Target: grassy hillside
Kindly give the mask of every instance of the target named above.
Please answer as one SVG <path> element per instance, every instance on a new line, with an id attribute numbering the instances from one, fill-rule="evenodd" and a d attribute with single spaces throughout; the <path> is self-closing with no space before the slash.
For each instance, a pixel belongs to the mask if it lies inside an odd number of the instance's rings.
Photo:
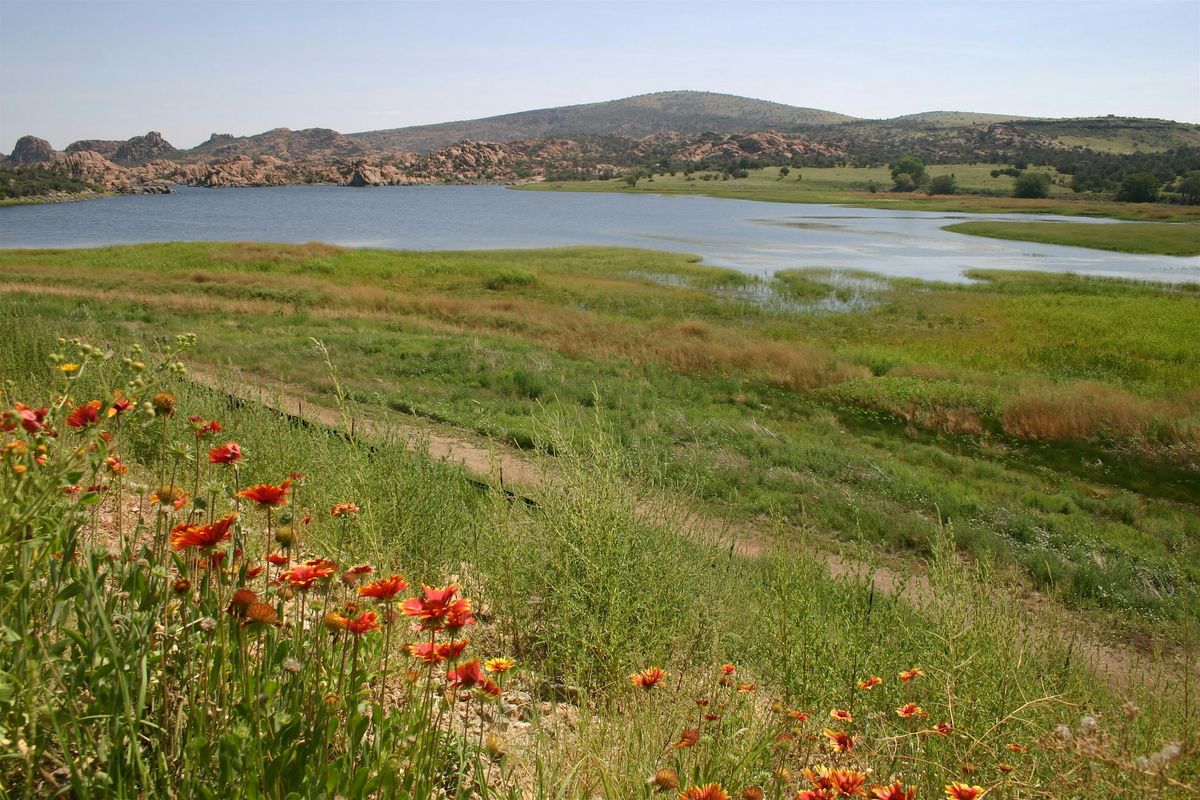
<path id="1" fill-rule="evenodd" d="M 694 133 L 709 131 L 734 133 L 770 129 L 791 129 L 804 125 L 823 125 L 855 119 L 843 114 L 718 93 L 674 90 L 609 101 L 520 112 L 480 119 L 351 134 L 351 138 L 377 148 L 389 148 L 427 152 L 467 139 L 502 142 L 535 137 L 566 137 L 582 135 L 618 135 L 636 137 L 665 132 Z"/>

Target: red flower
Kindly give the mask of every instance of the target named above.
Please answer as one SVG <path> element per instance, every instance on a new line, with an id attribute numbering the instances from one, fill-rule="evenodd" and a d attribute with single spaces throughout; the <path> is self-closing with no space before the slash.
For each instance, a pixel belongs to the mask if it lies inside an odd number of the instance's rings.
<path id="1" fill-rule="evenodd" d="M 973 786 L 958 782 L 953 782 L 945 786 L 945 793 L 948 800 L 975 800 L 983 794 L 985 790 L 979 786 Z"/>
<path id="2" fill-rule="evenodd" d="M 423 589 L 424 597 L 407 599 L 401 605 L 401 609 L 405 614 L 419 619 L 424 623 L 437 622 L 443 618 L 449 613 L 452 599 L 460 588 L 457 584 L 450 584 L 445 587 L 436 589 L 425 585 Z M 425 625 L 426 629 L 431 626 Z"/>
<path id="3" fill-rule="evenodd" d="M 249 580 L 255 578 L 263 572 L 265 568 L 261 565 L 260 565 L 250 569 L 246 572 L 246 579 Z"/>
<path id="4" fill-rule="evenodd" d="M 719 783 L 712 783 L 702 786 L 693 786 L 680 793 L 680 800 L 730 800 L 729 796 Z"/>
<path id="5" fill-rule="evenodd" d="M 444 622 L 444 628 L 450 631 L 458 631 L 467 626 L 475 623 L 476 621 L 472 614 L 472 605 L 470 600 L 466 599 L 459 599 L 450 605 L 447 615 Z"/>
<path id="6" fill-rule="evenodd" d="M 107 412 L 107 417 L 112 417 L 133 409 L 133 404 L 123 396 L 120 390 L 114 391 L 114 399 L 113 403 L 109 408 Z"/>
<path id="7" fill-rule="evenodd" d="M 799 791 L 795 797 L 795 800 L 834 800 L 833 789 L 807 789 Z"/>
<path id="8" fill-rule="evenodd" d="M 330 577 L 336 569 L 324 564 L 314 565 L 306 564 L 296 566 L 282 574 L 281 578 L 295 588 L 306 589 L 310 588 L 316 581 Z"/>
<path id="9" fill-rule="evenodd" d="M 845 723 L 849 723 L 853 722 L 853 717 L 850 711 L 839 709 L 833 709 L 830 713 L 830 717 L 831 719 Z"/>
<path id="10" fill-rule="evenodd" d="M 700 732 L 698 728 L 687 728 L 681 734 L 680 739 L 673 744 L 674 749 L 687 749 L 693 747 L 699 742 Z"/>
<path id="11" fill-rule="evenodd" d="M 721 667 L 721 672 L 725 675 L 733 675 L 737 672 L 735 665 L 731 664 L 726 664 Z"/>
<path id="12" fill-rule="evenodd" d="M 908 703 L 896 709 L 896 714 L 902 718 L 923 717 L 928 717 L 928 715 L 917 703 Z"/>
<path id="13" fill-rule="evenodd" d="M 232 441 L 212 449 L 209 454 L 209 459 L 210 463 L 219 464 L 232 464 L 241 460 L 243 456 L 238 442 Z"/>
<path id="14" fill-rule="evenodd" d="M 264 507 L 278 506 L 286 503 L 289 488 L 292 484 L 292 480 L 284 480 L 280 485 L 260 484 L 241 491 L 238 496 L 247 499 Z"/>
<path id="15" fill-rule="evenodd" d="M 877 676 L 871 676 L 858 682 L 858 688 L 866 690 L 871 690 L 876 686 L 882 684 L 883 680 Z"/>
<path id="16" fill-rule="evenodd" d="M 266 556 L 266 560 L 271 564 L 277 566 L 285 566 L 288 562 L 288 558 L 282 554 L 272 553 Z"/>
<path id="17" fill-rule="evenodd" d="M 866 774 L 854 770 L 840 769 L 825 771 L 823 776 L 830 786 L 841 796 L 849 797 L 854 796 L 866 796 L 863 787 L 867 778 Z"/>
<path id="18" fill-rule="evenodd" d="M 442 646 L 436 643 L 425 641 L 427 642 L 410 643 L 406 648 L 409 654 L 429 664 L 440 664 L 446 660 Z"/>
<path id="19" fill-rule="evenodd" d="M 459 665 L 446 676 L 452 687 L 456 689 L 478 689 L 483 692 L 495 696 L 500 696 L 500 689 L 485 673 L 481 667 L 478 659 L 473 659 Z"/>
<path id="20" fill-rule="evenodd" d="M 203 549 L 211 549 L 221 542 L 230 540 L 230 527 L 236 518 L 235 514 L 221 518 L 210 525 L 195 525 L 183 524 L 175 526 L 172 530 L 170 539 L 173 549 L 180 550 L 190 547 L 195 547 Z"/>
<path id="21" fill-rule="evenodd" d="M 67 419 L 67 425 L 73 428 L 82 428 L 98 422 L 101 405 L 100 400 L 92 400 L 92 401 L 74 408 Z"/>
<path id="22" fill-rule="evenodd" d="M 6 411 L 0 421 L 0 430 L 6 432 L 14 430 L 19 425 L 28 433 L 35 433 L 48 429 L 45 419 L 49 412 L 49 408 L 33 409 L 21 403 L 15 403 L 14 411 Z"/>
<path id="23" fill-rule="evenodd" d="M 392 601 L 398 593 L 408 588 L 407 582 L 399 575 L 393 575 L 387 578 L 378 580 L 358 588 L 358 595 L 373 598 L 380 602 L 384 603 Z M 358 574 L 351 569 L 351 573 Z M 366 567 L 367 572 L 371 569 Z"/>
<path id="24" fill-rule="evenodd" d="M 364 611 L 353 619 L 350 619 L 347 624 L 347 629 L 352 633 L 356 635 L 361 635 L 370 631 L 380 629 L 379 619 L 378 614 L 372 611 Z"/>
<path id="25" fill-rule="evenodd" d="M 915 798 L 917 791 L 915 787 L 905 787 L 900 781 L 896 781 L 889 786 L 877 786 L 872 789 L 872 796 L 877 800 L 912 800 Z"/>
<path id="26" fill-rule="evenodd" d="M 629 676 L 629 680 L 636 686 L 648 691 L 652 689 L 662 682 L 666 676 L 666 672 L 658 667 L 650 667 L 638 673 Z"/>
<path id="27" fill-rule="evenodd" d="M 940 722 L 933 726 L 933 731 L 940 735 L 945 736 L 952 732 L 953 728 L 949 722 Z"/>
<path id="28" fill-rule="evenodd" d="M 222 430 L 222 426 L 218 421 L 214 420 L 205 423 L 202 417 L 196 416 L 190 416 L 188 421 L 192 424 L 196 438 L 204 438 L 214 435 Z"/>
<path id="29" fill-rule="evenodd" d="M 918 677 L 923 677 L 925 673 L 918 667 L 914 667 L 908 670 L 902 671 L 897 675 L 902 683 L 907 683 Z"/>
<path id="30" fill-rule="evenodd" d="M 351 517 L 356 516 L 360 510 L 356 503 L 352 502 L 343 502 L 335 504 L 332 508 L 331 515 L 336 518 Z"/>
<path id="31" fill-rule="evenodd" d="M 825 729 L 824 734 L 829 740 L 829 748 L 835 752 L 848 752 L 853 749 L 855 742 L 851 736 L 843 732 Z"/>

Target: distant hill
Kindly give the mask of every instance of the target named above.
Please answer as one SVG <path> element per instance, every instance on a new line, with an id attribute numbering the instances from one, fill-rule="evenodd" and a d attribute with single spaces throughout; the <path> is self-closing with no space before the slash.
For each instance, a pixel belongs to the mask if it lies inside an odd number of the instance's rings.
<path id="1" fill-rule="evenodd" d="M 945 127 L 954 127 L 1030 120 L 1035 118 L 1026 116 L 986 113 L 951 111 L 930 111 L 899 116 L 894 118 L 879 121 L 883 124 L 892 123 L 914 123 Z"/>
<path id="2" fill-rule="evenodd" d="M 465 140 L 504 142 L 534 138 L 612 135 L 639 137 L 668 132 L 694 134 L 708 131 L 720 133 L 740 133 L 772 129 L 785 130 L 855 121 L 854 117 L 838 113 L 725 94 L 695 91 L 672 91 L 648 94 L 610 101 L 519 112 L 486 118 L 349 134 L 349 138 L 362 142 L 369 150 L 400 150 L 428 152 Z"/>

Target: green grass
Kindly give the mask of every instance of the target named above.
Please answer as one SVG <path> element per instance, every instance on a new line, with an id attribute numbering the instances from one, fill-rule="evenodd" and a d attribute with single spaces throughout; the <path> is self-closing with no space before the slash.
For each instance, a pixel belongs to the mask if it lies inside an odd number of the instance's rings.
<path id="1" fill-rule="evenodd" d="M 265 644 L 234 664 L 215 660 L 238 649 L 204 638 L 199 609 L 161 597 L 180 564 L 150 569 L 149 550 L 115 558 L 91 544 L 53 480 L 34 526 L 13 526 L 12 510 L 29 484 L 13 482 L 13 454 L 5 455 L 0 521 L 0 603 L 0 735 L 21 745 L 0 760 L 0 783 L 9 797 L 47 796 L 58 782 L 76 796 L 216 796 L 235 783 L 249 795 L 275 798 L 383 795 L 467 797 L 651 798 L 645 778 L 664 766 L 676 769 L 686 785 L 720 780 L 731 792 L 756 783 L 783 797 L 797 789 L 772 777 L 773 768 L 831 763 L 821 736 L 831 708 L 852 709 L 859 746 L 836 764 L 874 771 L 875 782 L 899 777 L 930 798 L 961 777 L 1000 793 L 1039 789 L 1061 797 L 1185 792 L 1195 773 L 1195 710 L 1177 699 L 1182 687 L 1150 663 L 1126 692 L 1111 691 L 1086 668 L 1052 607 L 1036 617 L 994 586 L 998 577 L 985 562 L 965 566 L 955 555 L 946 530 L 934 524 L 929 574 L 932 596 L 920 610 L 856 581 L 832 580 L 819 560 L 787 548 L 751 560 L 679 534 L 680 518 L 652 524 L 636 513 L 635 498 L 662 477 L 630 462 L 631 452 L 603 418 L 582 431 L 545 412 L 535 416 L 538 438 L 559 455 L 554 477 L 537 508 L 515 505 L 397 443 L 353 441 L 328 429 L 299 425 L 258 405 L 231 406 L 221 394 L 163 375 L 179 402 L 165 438 L 189 452 L 194 438 L 184 416 L 218 419 L 246 451 L 242 482 L 275 481 L 291 470 L 306 474 L 301 505 L 315 514 L 303 552 L 403 573 L 414 583 L 458 575 L 489 622 L 470 630 L 475 648 L 515 655 L 520 667 L 508 688 L 538 696 L 546 686 L 564 684 L 583 694 L 566 721 L 534 709 L 530 727 L 490 723 L 510 753 L 498 768 L 478 767 L 474 742 L 452 723 L 443 743 L 428 744 L 428 725 L 415 724 L 411 703 L 378 715 L 369 711 L 371 691 L 336 687 L 333 715 L 317 670 L 305 659 L 297 680 L 286 678 L 284 654 L 308 655 L 292 604 L 284 607 L 285 629 L 253 634 Z M 56 308 L 27 295 L 0 314 L 0 372 L 8 381 L 5 399 L 37 404 L 65 386 L 47 360 L 52 350 L 88 364 L 69 390 L 82 401 L 130 374 L 119 360 L 92 362 L 53 340 L 53 330 L 82 332 L 102 346 L 121 330 L 147 345 L 137 357 L 153 365 L 162 358 L 155 342 L 199 319 L 180 315 L 167 325 L 125 327 L 141 320 L 126 307 L 87 302 Z M 116 443 L 143 481 L 166 452 L 159 419 L 144 425 L 130 419 Z M 683 728 L 697 724 L 696 695 L 710 697 L 722 720 L 702 723 L 701 743 L 686 752 L 670 748 Z M 1187 755 L 1161 774 L 1139 775 L 1133 760 L 1177 739 Z M 651 695 L 633 691 L 625 676 L 652 663 L 668 669 L 668 683 Z M 739 681 L 758 684 L 749 697 L 716 686 L 717 664 L 735 662 Z M 329 505 L 349 498 L 363 508 L 357 520 L 345 526 L 327 518 Z M 893 709 L 914 700 L 931 716 L 913 725 L 898 720 Z M 259 333 L 296 363 L 303 358 L 274 326 Z M 60 425 L 63 434 L 51 441 L 55 458 L 87 435 Z M 769 709 L 772 700 L 813 715 L 802 727 Z M 194 705 L 191 692 L 233 690 L 232 702 Z M 213 473 L 215 501 L 228 504 L 229 472 Z M 952 719 L 953 735 L 915 734 L 917 727 Z M 1079 719 L 1094 714 L 1106 739 L 1084 734 Z M 926 676 L 905 687 L 894 676 L 917 665 Z M 869 694 L 854 683 L 873 673 L 886 682 Z M 356 371 L 344 348 L 334 357 L 343 376 Z M 53 559 L 55 548 L 79 545 L 80 558 Z M 1077 731 L 1069 743 L 1051 734 L 1062 723 Z M 248 530 L 263 524 L 261 511 L 245 510 Z M 793 748 L 779 746 L 782 732 L 798 734 Z M 478 768 L 490 775 L 487 789 L 474 783 Z M 1007 743 L 1029 745 L 1028 755 L 1009 752 Z M 212 356 L 204 339 L 190 356 Z M 1141 708 L 1137 715 L 1121 710 L 1127 698 Z M 1040 499 L 1061 514 L 1063 500 Z M 364 648 L 377 656 L 379 633 Z"/>
<path id="2" fill-rule="evenodd" d="M 1191 616 L 1200 574 L 1200 524 L 1196 492 L 1200 314 L 1194 293 L 1170 287 L 1039 273 L 980 272 L 974 285 L 943 285 L 810 270 L 782 273 L 768 283 L 672 254 L 599 248 L 471 253 L 412 253 L 278 245 L 173 244 L 85 250 L 3 252 L 0 269 L 22 293 L 0 296 L 0 309 L 24 309 L 57 330 L 94 325 L 116 337 L 154 338 L 165 331 L 194 330 L 205 340 L 204 358 L 327 394 L 330 382 L 309 337 L 329 345 L 353 400 L 382 411 L 398 410 L 531 448 L 543 446 L 536 419 L 552 412 L 569 431 L 612 430 L 631 476 L 649 474 L 717 516 L 741 521 L 782 520 L 793 537 L 802 531 L 854 545 L 928 555 L 936 525 L 948 522 L 960 549 L 1075 605 L 1112 614 L 1142 630 Z M 845 313 L 819 311 L 823 301 L 845 302 Z"/>
<path id="3" fill-rule="evenodd" d="M 990 178 L 991 170 L 1008 166 L 987 164 L 930 165 L 926 171 L 932 176 L 954 173 L 961 191 L 978 193 L 929 197 L 922 193 L 894 193 L 886 191 L 892 184 L 889 169 L 882 167 L 795 168 L 787 177 L 780 177 L 778 167 L 751 170 L 748 178 L 724 180 L 717 174 L 693 173 L 691 181 L 685 175 L 656 175 L 652 180 L 644 179 L 631 189 L 623 179 L 534 183 L 515 188 L 536 191 L 590 191 L 708 196 L 759 201 L 836 204 L 885 209 L 982 213 L 1028 213 L 1107 217 L 1130 220 L 1167 221 L 1192 221 L 1200 219 L 1200 208 L 1159 204 L 1121 203 L 1075 196 L 1064 186 L 1052 184 L 1049 199 L 1023 199 L 1011 197 L 1014 179 L 1008 177 Z M 869 191 L 873 181 L 878 191 Z"/>
<path id="4" fill-rule="evenodd" d="M 1200 225 L 1169 223 L 1135 223 L 1115 225 L 1098 225 L 1082 223 L 1047 222 L 1002 222 L 972 221 L 945 226 L 944 230 L 979 236 L 1073 246 L 1132 253 L 1144 253 L 1181 256 L 1200 255 Z"/>

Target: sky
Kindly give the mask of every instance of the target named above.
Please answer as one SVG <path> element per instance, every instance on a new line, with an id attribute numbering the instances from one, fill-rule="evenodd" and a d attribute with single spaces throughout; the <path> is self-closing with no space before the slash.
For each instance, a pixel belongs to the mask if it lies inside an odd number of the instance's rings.
<path id="1" fill-rule="evenodd" d="M 194 147 L 214 132 L 247 135 L 278 127 L 325 127 L 352 132 L 463 119 L 677 89 L 725 92 L 876 119 L 937 109 L 1045 116 L 1130 115 L 1200 123 L 1200 0 L 1076 1 L 842 2 L 384 2 L 257 0 L 57 1 L 0 0 L 0 152 L 9 152 L 19 136 L 33 133 L 60 149 L 79 138 L 123 139 L 157 129 L 176 147 Z"/>

